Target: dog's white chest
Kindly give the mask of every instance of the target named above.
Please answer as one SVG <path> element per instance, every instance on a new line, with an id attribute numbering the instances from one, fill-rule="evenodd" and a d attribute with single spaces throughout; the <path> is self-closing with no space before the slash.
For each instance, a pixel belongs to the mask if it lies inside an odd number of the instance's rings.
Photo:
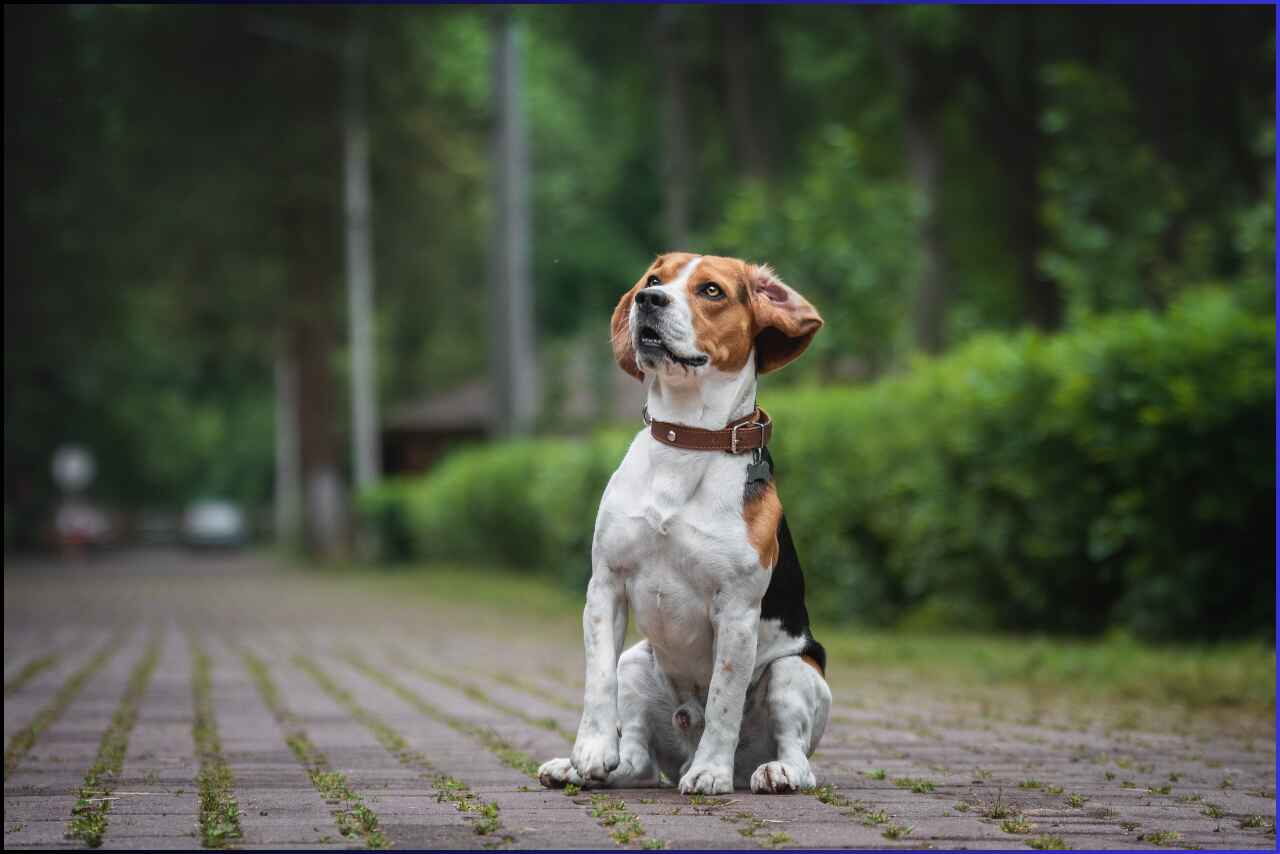
<path id="1" fill-rule="evenodd" d="M 601 503 L 595 547 L 601 558 L 625 578 L 628 601 L 637 625 L 667 665 L 698 679 L 711 672 L 714 641 L 711 614 L 719 594 L 731 585 L 736 593 L 758 585 L 760 596 L 769 581 L 748 541 L 741 500 L 747 460 L 720 453 L 683 452 L 658 445 L 642 432 L 610 482 Z"/>

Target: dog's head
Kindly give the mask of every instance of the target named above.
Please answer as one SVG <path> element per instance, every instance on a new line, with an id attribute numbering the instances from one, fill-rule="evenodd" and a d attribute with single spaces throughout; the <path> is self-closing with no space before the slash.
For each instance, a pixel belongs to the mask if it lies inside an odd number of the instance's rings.
<path id="1" fill-rule="evenodd" d="M 622 368 L 640 380 L 647 372 L 678 381 L 694 380 L 710 369 L 734 374 L 746 367 L 754 351 L 756 371 L 770 373 L 797 358 L 807 347 L 824 322 L 811 304 L 779 279 L 769 267 L 725 257 L 670 253 L 659 256 L 620 301 L 612 317 L 612 338 L 615 357 Z"/>

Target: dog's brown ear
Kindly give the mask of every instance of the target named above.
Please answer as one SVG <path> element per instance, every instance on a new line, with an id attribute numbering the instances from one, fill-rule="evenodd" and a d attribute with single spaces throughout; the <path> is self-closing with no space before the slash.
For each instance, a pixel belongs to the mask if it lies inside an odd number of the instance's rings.
<path id="1" fill-rule="evenodd" d="M 823 324 L 822 319 L 815 308 L 794 290 L 781 281 L 768 265 L 748 265 L 748 272 L 756 331 L 755 343 L 757 371 L 762 374 L 777 370 L 801 355 Z"/>
<path id="2" fill-rule="evenodd" d="M 637 379 L 643 381 L 643 375 L 638 366 L 636 359 L 636 353 L 629 326 L 629 318 L 636 288 L 634 287 L 623 295 L 613 313 L 611 323 L 611 338 L 613 351 L 616 361 L 623 370 Z"/>

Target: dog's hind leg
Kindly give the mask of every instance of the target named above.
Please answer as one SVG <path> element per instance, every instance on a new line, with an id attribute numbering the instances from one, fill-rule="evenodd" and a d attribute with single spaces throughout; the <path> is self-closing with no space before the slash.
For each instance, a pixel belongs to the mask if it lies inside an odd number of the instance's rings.
<path id="1" fill-rule="evenodd" d="M 606 785 L 610 787 L 639 787 L 657 785 L 657 771 L 653 755 L 653 716 L 655 707 L 663 705 L 659 700 L 668 689 L 658 675 L 650 646 L 647 641 L 641 641 L 626 651 L 620 658 L 618 666 L 618 704 L 621 734 L 618 767 L 609 774 Z"/>
<path id="2" fill-rule="evenodd" d="M 784 793 L 815 786 L 817 782 L 807 758 L 815 751 L 825 729 L 831 702 L 830 689 L 818 669 L 800 656 L 786 656 L 771 663 L 765 703 L 768 717 L 768 730 L 776 749 L 775 759 L 759 765 L 750 778 L 751 790 L 756 793 Z"/>
<path id="3" fill-rule="evenodd" d="M 623 654 L 618 662 L 618 702 L 620 737 L 618 766 L 609 773 L 605 781 L 584 780 L 568 758 L 552 759 L 539 768 L 539 780 L 545 787 L 559 788 L 569 784 L 587 787 L 639 787 L 657 785 L 657 771 L 653 756 L 652 736 L 655 710 L 667 705 L 661 700 L 670 690 L 658 675 L 647 640 L 641 641 Z"/>

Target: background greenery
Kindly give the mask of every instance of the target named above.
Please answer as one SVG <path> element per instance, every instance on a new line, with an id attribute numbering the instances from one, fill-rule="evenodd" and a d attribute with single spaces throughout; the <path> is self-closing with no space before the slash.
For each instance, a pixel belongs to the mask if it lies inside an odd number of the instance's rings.
<path id="1" fill-rule="evenodd" d="M 821 309 L 828 323 L 806 358 L 766 383 L 764 400 L 780 418 L 777 447 L 784 498 L 824 617 L 916 625 L 1039 627 L 1085 633 L 1120 624 L 1151 638 L 1264 633 L 1274 620 L 1274 9 L 1267 7 L 1089 8 L 1051 7 L 573 7 L 522 7 L 539 348 L 548 375 L 582 342 L 605 365 L 605 322 L 617 297 L 656 252 L 682 247 L 766 260 Z M 380 385 L 383 407 L 447 390 L 485 373 L 492 125 L 490 8 L 73 6 L 5 7 L 5 537 L 32 544 L 53 503 L 47 463 L 54 447 L 73 438 L 98 452 L 97 498 L 125 509 L 176 507 L 198 495 L 224 495 L 261 508 L 272 498 L 272 360 L 296 327 L 327 343 L 311 367 L 332 391 L 323 418 L 332 457 L 345 461 L 339 70 L 333 58 L 265 35 L 289 26 L 338 38 L 355 24 L 368 31 Z M 395 555 L 502 560 L 581 583 L 596 498 L 632 431 L 571 423 L 548 405 L 538 439 L 465 450 L 423 479 L 390 485 L 360 504 Z M 667 134 L 672 105 L 683 105 L 684 135 Z M 834 425 L 857 424 L 849 441 L 831 439 Z"/>
<path id="2" fill-rule="evenodd" d="M 1156 639 L 1220 638 L 1271 631 L 1275 574 L 1269 570 L 1274 540 L 1274 328 L 1217 291 L 1183 296 L 1163 317 L 1141 312 L 1100 317 L 1056 337 L 1029 333 L 981 336 L 947 357 L 920 361 L 902 375 L 858 389 L 803 388 L 761 395 L 778 426 L 773 447 L 781 492 L 807 576 L 810 609 L 827 621 L 854 617 L 871 623 L 1095 633 L 1111 626 Z M 614 429 L 587 439 L 541 439 L 460 451 L 429 476 L 390 483 L 363 498 L 362 513 L 377 528 L 386 560 L 469 560 L 525 566 L 581 587 L 589 574 L 590 525 L 601 493 L 633 433 Z"/>

